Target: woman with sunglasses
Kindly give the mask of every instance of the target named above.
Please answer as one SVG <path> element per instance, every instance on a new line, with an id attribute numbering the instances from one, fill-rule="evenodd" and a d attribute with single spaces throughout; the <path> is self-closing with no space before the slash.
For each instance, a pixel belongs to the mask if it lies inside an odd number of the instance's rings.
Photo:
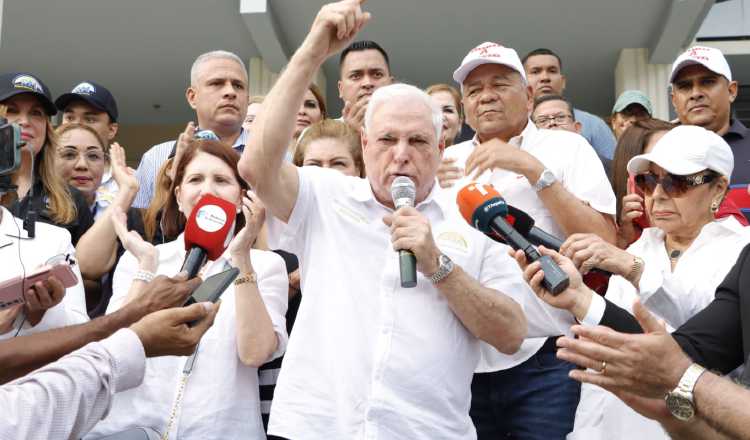
<path id="1" fill-rule="evenodd" d="M 629 161 L 626 169 L 635 176 L 635 185 L 643 192 L 644 208 L 652 224 L 625 251 L 591 234 L 574 234 L 560 247 L 561 259 L 569 258 L 582 274 L 596 267 L 613 273 L 606 295 L 608 300 L 631 312 L 634 300 L 638 299 L 673 330 L 702 309 L 713 299 L 715 290 L 732 266 L 743 247 L 750 241 L 750 230 L 745 228 L 732 216 L 716 220 L 715 215 L 726 193 L 734 162 L 733 155 L 727 143 L 715 133 L 696 126 L 681 126 L 668 131 L 649 149 Z M 604 389 L 584 383 L 573 431 L 567 439 L 618 439 L 633 438 L 664 439 L 668 438 L 658 423 L 640 416 Z M 552 306 L 569 309 L 583 324 L 598 324 L 602 311 L 588 310 L 593 293 L 580 284 L 580 275 L 570 272 L 571 288 L 556 298 L 544 297 Z"/>

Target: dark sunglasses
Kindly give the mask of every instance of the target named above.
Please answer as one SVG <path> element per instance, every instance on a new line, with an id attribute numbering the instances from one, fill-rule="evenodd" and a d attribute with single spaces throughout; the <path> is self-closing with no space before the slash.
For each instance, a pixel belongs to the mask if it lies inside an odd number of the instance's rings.
<path id="1" fill-rule="evenodd" d="M 653 173 L 650 172 L 642 174 L 635 175 L 635 183 L 638 188 L 646 194 L 651 195 L 655 189 L 657 185 L 661 185 L 664 192 L 671 197 L 680 197 L 686 193 L 690 188 L 711 182 L 719 175 L 712 172 L 687 176 L 675 175 L 667 172 L 662 178 Z"/>

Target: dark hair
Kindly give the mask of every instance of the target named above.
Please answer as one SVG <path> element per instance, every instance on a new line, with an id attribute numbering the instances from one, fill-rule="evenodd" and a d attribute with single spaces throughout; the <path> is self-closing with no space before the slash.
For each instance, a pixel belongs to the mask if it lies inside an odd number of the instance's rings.
<path id="1" fill-rule="evenodd" d="M 321 112 L 322 119 L 327 119 L 328 117 L 327 112 L 327 108 L 324 95 L 319 87 L 312 82 L 308 88 L 315 97 L 318 102 L 318 106 Z"/>
<path id="2" fill-rule="evenodd" d="M 532 114 L 536 109 L 537 107 L 543 103 L 550 101 L 560 101 L 564 102 L 567 106 L 571 117 L 574 123 L 576 119 L 575 118 L 574 109 L 573 105 L 570 100 L 560 95 L 550 94 L 552 95 L 543 95 L 539 97 L 534 100 Z"/>
<path id="3" fill-rule="evenodd" d="M 559 66 L 561 72 L 563 68 L 563 65 L 560 56 L 553 51 L 549 49 L 545 48 L 539 48 L 533 50 L 525 55 L 522 60 L 522 64 L 525 66 L 528 59 L 533 56 L 542 55 L 549 55 L 553 56 L 557 59 Z"/>
<path id="4" fill-rule="evenodd" d="M 161 223 L 164 237 L 176 237 L 184 230 L 186 219 L 182 212 L 178 208 L 175 191 L 176 187 L 182 184 L 185 173 L 185 168 L 195 157 L 199 152 L 203 152 L 219 158 L 232 169 L 241 189 L 248 190 L 250 186 L 240 177 L 237 167 L 240 156 L 232 147 L 219 141 L 213 140 L 197 140 L 189 149 L 185 151 L 179 163 L 175 164 L 174 180 L 171 184 L 167 200 L 165 204 Z M 244 225 L 244 220 L 243 216 L 237 216 L 235 232 L 239 231 Z"/>
<path id="5" fill-rule="evenodd" d="M 624 131 L 617 143 L 612 162 L 611 173 L 611 182 L 616 198 L 616 217 L 618 224 L 622 208 L 622 199 L 627 193 L 627 186 L 628 176 L 627 165 L 630 160 L 635 156 L 643 153 L 645 147 L 653 135 L 658 132 L 671 130 L 676 125 L 659 119 L 646 119 L 635 122 Z"/>
<path id="6" fill-rule="evenodd" d="M 381 53 L 384 58 L 387 68 L 390 73 L 390 68 L 389 57 L 385 50 L 377 43 L 373 41 L 369 40 L 362 40 L 360 41 L 356 41 L 352 43 L 343 50 L 340 56 L 339 63 L 339 67 L 342 66 L 345 59 L 350 52 L 355 52 L 369 50 L 376 50 Z"/>

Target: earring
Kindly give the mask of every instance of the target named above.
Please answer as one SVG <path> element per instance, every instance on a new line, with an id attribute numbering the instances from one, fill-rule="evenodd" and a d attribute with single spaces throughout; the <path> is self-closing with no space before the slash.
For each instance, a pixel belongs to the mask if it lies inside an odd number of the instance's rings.
<path id="1" fill-rule="evenodd" d="M 710 208 L 711 212 L 715 214 L 719 209 L 719 207 L 720 203 L 716 201 L 713 201 L 711 204 Z"/>

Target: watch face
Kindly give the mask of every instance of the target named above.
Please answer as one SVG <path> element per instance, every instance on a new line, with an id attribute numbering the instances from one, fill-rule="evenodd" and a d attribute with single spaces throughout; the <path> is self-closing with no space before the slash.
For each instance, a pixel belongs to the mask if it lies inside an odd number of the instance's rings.
<path id="1" fill-rule="evenodd" d="M 692 403 L 687 398 L 671 393 L 666 396 L 666 403 L 669 410 L 672 415 L 679 420 L 684 421 L 690 421 L 694 415 L 694 409 Z"/>

